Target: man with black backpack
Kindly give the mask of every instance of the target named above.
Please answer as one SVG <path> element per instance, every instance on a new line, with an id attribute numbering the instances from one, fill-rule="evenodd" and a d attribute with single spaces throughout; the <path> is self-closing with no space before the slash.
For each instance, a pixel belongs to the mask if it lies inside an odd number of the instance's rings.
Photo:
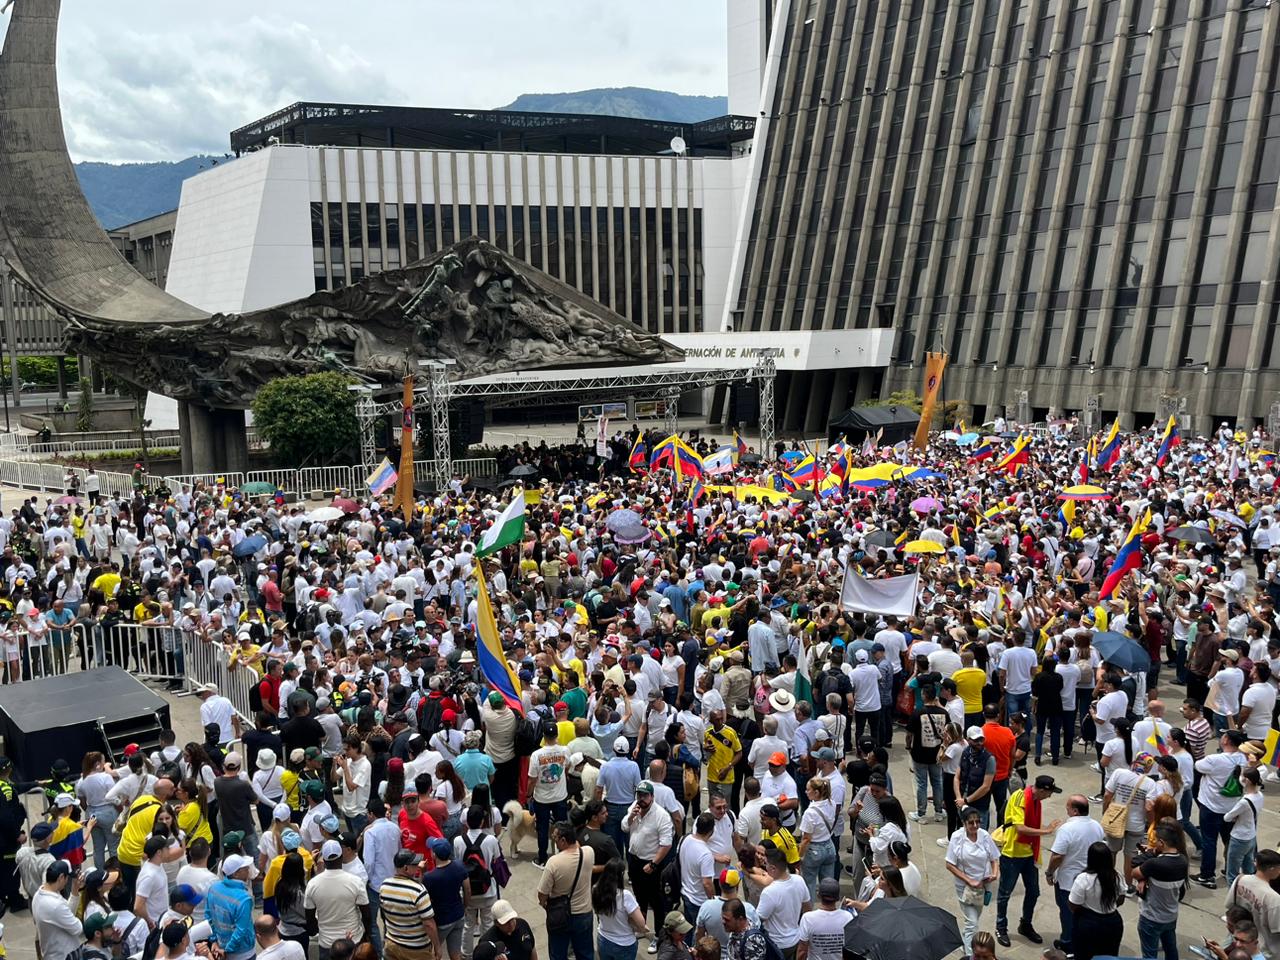
<path id="1" fill-rule="evenodd" d="M 493 834 L 484 828 L 489 812 L 479 805 L 471 805 L 466 814 L 467 828 L 454 839 L 454 856 L 467 870 L 467 884 L 470 889 L 470 897 L 465 906 L 462 948 L 463 956 L 471 956 L 474 940 L 493 925 L 492 910 L 499 893 L 499 884 L 495 878 L 494 865 L 501 860 L 500 874 L 505 863 L 499 842 Z"/>
<path id="2" fill-rule="evenodd" d="M 936 687 L 933 683 L 923 683 L 920 688 L 925 706 L 911 717 L 907 732 L 907 746 L 911 756 L 916 785 L 916 809 L 909 816 L 913 821 L 922 822 L 926 819 L 926 810 L 929 791 L 932 787 L 935 822 L 946 822 L 943 791 L 943 770 L 939 759 L 943 741 L 943 734 L 948 722 L 946 709 L 938 705 Z"/>
<path id="3" fill-rule="evenodd" d="M 846 721 L 853 717 L 855 701 L 852 684 L 843 669 L 844 657 L 844 647 L 834 647 L 829 654 L 827 667 L 820 673 L 812 685 L 816 695 L 815 702 L 824 707 L 832 702 L 829 699 L 832 694 L 838 695 L 841 708 L 838 712 L 846 718 L 844 737 L 843 752 L 849 752 L 852 745 L 852 724 Z"/>

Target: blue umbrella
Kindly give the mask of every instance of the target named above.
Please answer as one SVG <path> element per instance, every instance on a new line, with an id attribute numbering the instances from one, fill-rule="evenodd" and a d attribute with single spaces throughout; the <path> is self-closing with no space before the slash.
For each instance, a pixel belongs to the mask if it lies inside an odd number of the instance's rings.
<path id="1" fill-rule="evenodd" d="M 1115 632 L 1101 632 L 1093 634 L 1092 645 L 1097 648 L 1103 661 L 1129 672 L 1145 672 L 1151 669 L 1151 659 L 1146 649 L 1134 639 Z"/>
<path id="2" fill-rule="evenodd" d="M 238 559 L 242 559 L 251 556 L 267 545 L 267 537 L 260 535 L 248 536 L 233 548 L 233 556 Z"/>
<path id="3" fill-rule="evenodd" d="M 980 438 L 980 434 L 973 432 L 967 432 L 959 437 L 956 441 L 957 445 L 966 446 L 976 443 Z"/>

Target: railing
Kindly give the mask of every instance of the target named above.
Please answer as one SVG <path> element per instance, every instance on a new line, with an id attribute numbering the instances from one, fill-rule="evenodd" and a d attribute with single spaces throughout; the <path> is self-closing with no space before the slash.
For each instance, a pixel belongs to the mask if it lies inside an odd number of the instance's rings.
<path id="1" fill-rule="evenodd" d="M 362 468 L 345 465 L 335 465 L 322 467 L 307 467 L 297 471 L 299 477 L 296 489 L 301 494 L 318 491 L 326 495 L 332 495 L 334 491 L 341 490 L 349 493 L 355 490 L 356 474 L 363 474 Z M 358 482 L 363 485 L 364 476 L 360 475 Z"/>
<path id="2" fill-rule="evenodd" d="M 236 710 L 247 723 L 253 725 L 254 713 L 250 705 L 250 691 L 259 678 L 253 668 L 229 667 L 230 654 L 222 644 L 216 641 L 205 641 L 190 635 L 183 635 L 182 646 L 184 654 L 185 680 L 194 687 L 211 683 L 217 687 L 220 694 L 228 698 Z"/>
<path id="3" fill-rule="evenodd" d="M 9 682 L 55 676 L 108 666 L 117 666 L 142 679 L 176 681 L 183 678 L 182 647 L 176 629 L 123 622 L 107 628 L 93 622 L 74 622 L 63 628 L 50 627 L 40 645 L 30 645 L 25 634 L 20 635 L 17 659 L 8 660 L 0 667 L 0 671 Z"/>
<path id="4" fill-rule="evenodd" d="M 37 443 L 29 443 L 25 452 L 32 456 L 74 455 L 87 453 L 138 450 L 140 446 L 139 437 L 135 435 L 131 438 L 108 440 L 81 440 L 61 442 Z M 176 434 L 147 437 L 148 448 L 180 448 L 182 438 Z"/>

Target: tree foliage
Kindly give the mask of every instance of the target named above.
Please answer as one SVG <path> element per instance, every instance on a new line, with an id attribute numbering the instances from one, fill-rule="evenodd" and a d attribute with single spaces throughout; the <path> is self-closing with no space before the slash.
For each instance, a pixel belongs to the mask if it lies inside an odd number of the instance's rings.
<path id="1" fill-rule="evenodd" d="M 279 378 L 260 390 L 252 405 L 255 428 L 270 444 L 273 455 L 279 463 L 296 466 L 329 463 L 337 454 L 356 449 L 359 442 L 359 427 L 355 412 L 355 397 L 347 388 L 351 381 L 345 376 L 335 373 L 320 373 L 303 376 Z"/>
<path id="2" fill-rule="evenodd" d="M 945 400 L 935 407 L 930 429 L 950 429 L 959 419 L 972 417 L 968 403 L 958 400 Z M 866 401 L 864 406 L 903 406 L 918 414 L 923 410 L 923 398 L 913 390 L 906 389 L 893 392 L 886 397 Z"/>

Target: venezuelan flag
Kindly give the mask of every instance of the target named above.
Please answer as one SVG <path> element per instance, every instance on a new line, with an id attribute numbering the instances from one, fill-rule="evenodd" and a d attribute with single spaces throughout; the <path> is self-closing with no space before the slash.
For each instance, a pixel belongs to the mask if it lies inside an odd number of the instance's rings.
<path id="1" fill-rule="evenodd" d="M 673 434 L 664 439 L 655 445 L 650 460 L 650 468 L 656 468 L 662 466 L 674 456 L 676 445 L 679 441 L 677 437 Z"/>
<path id="2" fill-rule="evenodd" d="M 638 435 L 629 455 L 628 465 L 630 470 L 637 473 L 645 471 L 649 464 L 646 446 L 644 441 L 643 434 Z"/>
<path id="3" fill-rule="evenodd" d="M 699 455 L 684 441 L 677 439 L 674 450 L 674 467 L 677 477 L 688 477 L 701 480 L 704 473 L 703 458 Z"/>
<path id="4" fill-rule="evenodd" d="M 1110 598 L 1127 573 L 1142 566 L 1141 537 L 1146 531 L 1151 521 L 1151 514 L 1149 508 L 1140 519 L 1133 524 L 1124 544 L 1119 551 L 1102 585 L 1099 596 L 1100 601 Z"/>
<path id="5" fill-rule="evenodd" d="M 692 504 L 696 506 L 706 491 L 704 484 L 698 479 L 691 487 L 689 497 Z"/>
<path id="6" fill-rule="evenodd" d="M 1020 434 L 1015 440 L 1010 450 L 996 465 L 995 469 L 1008 471 L 1016 475 L 1017 471 L 1015 468 L 1027 462 L 1029 457 L 1029 449 L 1032 439 L 1030 435 Z"/>
<path id="7" fill-rule="evenodd" d="M 1161 466 L 1165 463 L 1172 449 L 1180 444 L 1180 432 L 1176 415 L 1171 415 L 1165 429 L 1156 457 L 1156 465 Z"/>
<path id="8" fill-rule="evenodd" d="M 477 564 L 475 568 L 478 587 L 477 592 L 477 636 L 476 653 L 477 661 L 486 680 L 492 688 L 501 694 L 511 709 L 523 714 L 523 706 L 520 693 L 520 683 L 507 661 L 502 647 L 500 635 L 487 589 L 481 564 Z"/>
<path id="9" fill-rule="evenodd" d="M 1077 468 L 1077 475 L 1078 483 L 1083 485 L 1088 483 L 1090 467 L 1095 455 L 1095 448 L 1096 438 L 1091 437 L 1088 443 L 1084 454 L 1080 463 Z"/>
<path id="10" fill-rule="evenodd" d="M 1118 460 L 1123 441 L 1120 435 L 1118 416 L 1114 421 L 1096 456 L 1095 467 L 1099 470 L 1109 470 Z"/>
<path id="11" fill-rule="evenodd" d="M 806 454 L 787 475 L 793 485 L 792 489 L 812 484 L 816 475 L 816 460 L 812 454 Z"/>
<path id="12" fill-rule="evenodd" d="M 1276 459 L 1276 454 L 1268 450 L 1260 450 L 1257 455 L 1257 462 L 1267 468 L 1271 467 L 1274 463 Z"/>

